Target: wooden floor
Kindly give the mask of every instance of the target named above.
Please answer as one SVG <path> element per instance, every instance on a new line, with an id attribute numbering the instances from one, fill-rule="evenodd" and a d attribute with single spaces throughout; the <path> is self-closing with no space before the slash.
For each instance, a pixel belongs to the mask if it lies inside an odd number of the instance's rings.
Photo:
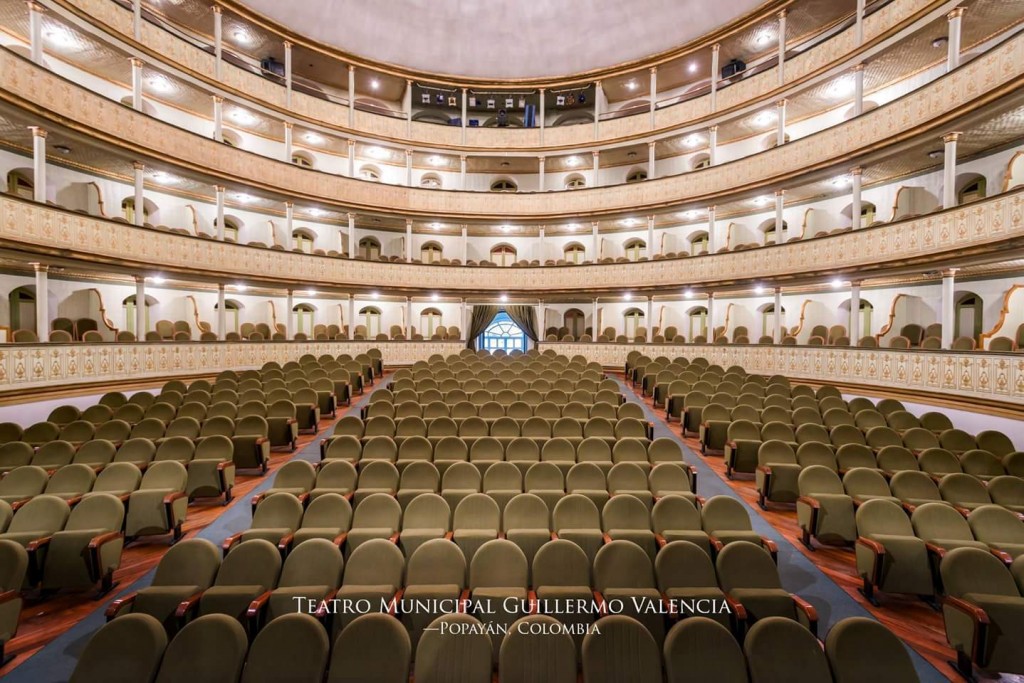
<path id="1" fill-rule="evenodd" d="M 17 636 L 7 643 L 6 654 L 14 655 L 14 659 L 0 669 L 1 678 L 98 608 L 107 600 L 134 591 L 132 584 L 156 566 L 169 547 L 169 536 L 141 539 L 124 548 L 120 566 L 114 576 L 118 586 L 100 601 L 94 599 L 94 592 L 60 593 L 45 600 L 26 599 L 21 613 Z M 249 506 L 252 490 L 308 444 L 323 437 L 339 418 L 353 411 L 358 416 L 358 409 L 340 406 L 334 419 L 322 419 L 317 434 L 300 435 L 296 452 L 272 451 L 267 475 L 238 473 L 233 491 L 234 498 L 230 506 L 224 506 L 220 500 L 196 501 L 189 505 L 186 520 L 183 525 L 184 539 L 193 537 L 233 506 Z"/>
<path id="2" fill-rule="evenodd" d="M 946 641 L 942 615 L 917 598 L 875 593 L 881 605 L 874 607 L 856 590 L 862 585 L 856 571 L 854 550 L 850 548 L 822 546 L 813 541 L 814 551 L 808 550 L 800 541 L 801 534 L 793 504 L 768 504 L 768 511 L 758 507 L 754 476 L 738 474 L 731 480 L 726 477 L 723 456 L 701 456 L 699 442 L 695 437 L 682 437 L 680 424 L 677 420 L 667 423 L 672 431 L 683 438 L 688 447 L 761 516 L 830 579 L 939 670 L 941 674 L 952 680 L 963 680 L 948 662 L 956 657 Z M 1024 681 L 1024 676 L 988 676 L 979 672 L 978 679 L 1019 683 Z M 652 408 L 662 423 L 666 422 L 664 409 L 654 409 L 652 397 L 640 397 L 648 407 Z"/>

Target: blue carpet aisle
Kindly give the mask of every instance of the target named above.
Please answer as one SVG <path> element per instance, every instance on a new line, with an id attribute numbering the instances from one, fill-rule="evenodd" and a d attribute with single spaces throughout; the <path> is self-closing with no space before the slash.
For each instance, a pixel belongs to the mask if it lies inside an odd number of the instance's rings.
<path id="1" fill-rule="evenodd" d="M 150 585 L 156 573 L 154 569 L 132 584 L 122 585 L 103 601 L 96 603 L 97 608 L 84 619 L 40 650 L 34 655 L 3 677 L 4 683 L 62 683 L 70 679 L 78 657 L 95 632 L 105 623 L 104 611 L 115 599 Z M 270 488 L 273 484 L 275 473 L 257 486 L 249 495 L 238 498 L 212 523 L 193 537 L 212 541 L 219 547 L 222 541 L 230 535 L 249 528 L 251 521 L 250 501 L 252 497 Z M 328 435 L 330 430 L 326 430 L 292 457 L 316 463 L 320 460 L 320 438 Z M 388 386 L 391 380 L 390 375 L 375 385 L 373 389 L 354 402 L 352 414 L 359 415 L 358 408 L 368 403 L 373 392 Z"/>
<path id="2" fill-rule="evenodd" d="M 815 606 L 819 616 L 819 635 L 824 636 L 835 622 L 850 616 L 874 617 L 822 572 L 770 524 L 697 455 L 693 453 L 682 439 L 634 393 L 624 381 L 615 377 L 627 401 L 638 404 L 643 408 L 646 418 L 654 423 L 654 438 L 669 437 L 682 446 L 686 460 L 698 469 L 697 484 L 698 493 L 705 498 L 717 495 L 727 495 L 740 501 L 749 513 L 755 531 L 778 544 L 778 564 L 784 588 L 799 595 Z M 907 647 L 922 683 L 947 681 L 944 676 L 912 648 Z"/>

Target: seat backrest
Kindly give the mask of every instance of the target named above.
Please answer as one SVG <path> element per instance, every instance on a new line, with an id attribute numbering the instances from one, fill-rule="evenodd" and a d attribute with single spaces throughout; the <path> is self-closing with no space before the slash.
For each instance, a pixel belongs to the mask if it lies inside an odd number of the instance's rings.
<path id="1" fill-rule="evenodd" d="M 520 588 L 525 589 L 529 587 L 529 565 L 525 554 L 514 542 L 503 539 L 496 539 L 485 542 L 476 552 L 470 563 L 469 584 L 471 589 L 484 588 Z"/>
<path id="2" fill-rule="evenodd" d="M 36 532 L 39 537 L 49 536 L 58 531 L 63 529 L 70 514 L 70 508 L 67 502 L 55 496 L 47 495 L 39 495 L 34 497 L 17 510 L 8 528 L 8 533 Z"/>
<path id="3" fill-rule="evenodd" d="M 718 583 L 714 566 L 707 552 L 695 544 L 688 541 L 679 540 L 669 543 L 659 550 L 655 560 L 656 575 L 659 589 L 663 592 L 675 587 L 693 588 L 698 587 L 717 587 Z"/>
<path id="4" fill-rule="evenodd" d="M 906 647 L 888 628 L 873 619 L 862 617 L 850 617 L 841 620 L 831 628 L 825 642 L 825 649 L 836 683 L 852 683 L 887 680 L 915 683 L 919 678 Z"/>
<path id="5" fill-rule="evenodd" d="M 175 461 L 165 461 L 156 463 L 146 469 L 139 489 L 185 491 L 188 476 L 185 466 Z"/>
<path id="6" fill-rule="evenodd" d="M 1014 512 L 997 505 L 984 505 L 972 511 L 968 517 L 968 522 L 975 537 L 980 541 L 997 546 L 1004 543 L 1009 544 L 1024 544 L 1024 524 Z"/>
<path id="7" fill-rule="evenodd" d="M 79 657 L 70 679 L 71 683 L 90 683 L 94 681 L 153 681 L 157 674 L 161 660 L 167 647 L 167 635 L 161 623 L 151 615 L 129 613 L 104 625 L 89 641 Z"/>
<path id="8" fill-rule="evenodd" d="M 975 593 L 1020 598 L 1020 593 L 1012 574 L 1008 572 L 1002 561 L 987 551 L 976 548 L 961 547 L 951 550 L 943 557 L 940 567 L 942 583 L 947 595 L 959 598 L 971 593 Z"/>
<path id="9" fill-rule="evenodd" d="M 458 530 L 462 529 L 493 530 L 497 532 L 500 528 L 500 522 L 501 514 L 500 509 L 494 499 L 484 493 L 475 493 L 467 496 L 460 501 L 455 510 L 453 518 L 453 529 Z"/>
<path id="10" fill-rule="evenodd" d="M 221 564 L 221 552 L 212 542 L 198 538 L 182 540 L 172 546 L 159 561 L 152 584 L 154 586 L 196 586 L 201 590 L 212 586 Z"/>
<path id="11" fill-rule="evenodd" d="M 701 516 L 693 503 L 680 495 L 666 495 L 658 500 L 655 504 L 651 514 L 652 525 L 656 533 L 662 534 L 667 530 L 698 530 L 702 528 Z"/>
<path id="12" fill-rule="evenodd" d="M 614 496 L 606 503 L 601 512 L 603 529 L 606 533 L 613 529 L 624 530 L 638 530 L 651 531 L 650 518 L 647 507 L 640 499 L 630 495 L 624 496 Z"/>
<path id="13" fill-rule="evenodd" d="M 465 587 L 466 565 L 464 554 L 459 546 L 446 539 L 434 538 L 418 546 L 409 559 L 406 578 L 406 586 L 425 585 L 456 585 L 461 590 Z"/>
<path id="14" fill-rule="evenodd" d="M 24 547 L 20 544 L 10 540 L 0 540 L 0 593 L 10 591 L 20 591 L 25 579 L 28 567 L 28 554 Z"/>
<path id="15" fill-rule="evenodd" d="M 557 532 L 562 529 L 582 529 L 597 530 L 601 528 L 600 515 L 595 504 L 588 497 L 578 494 L 570 494 L 560 498 L 553 511 L 553 529 Z"/>
<path id="16" fill-rule="evenodd" d="M 828 662 L 817 638 L 808 630 L 796 621 L 782 617 L 767 617 L 757 621 L 750 629 L 744 642 L 744 648 L 752 681 L 800 681 L 808 683 L 832 683 L 832 677 Z"/>
<path id="17" fill-rule="evenodd" d="M 749 516 L 737 499 L 722 495 L 709 498 L 701 509 L 702 524 L 705 531 L 710 534 L 714 534 L 719 531 L 749 530 L 752 528 Z"/>
<path id="18" fill-rule="evenodd" d="M 736 639 L 726 627 L 708 618 L 695 616 L 683 620 L 673 626 L 666 636 L 664 647 L 664 658 L 667 680 L 671 683 L 686 681 L 715 681 L 719 683 L 747 683 L 748 677 L 743 653 Z"/>
<path id="19" fill-rule="evenodd" d="M 531 493 L 523 493 L 512 497 L 506 505 L 502 517 L 503 531 L 530 529 L 550 530 L 550 514 L 547 506 L 541 498 Z"/>
<path id="20" fill-rule="evenodd" d="M 175 683 L 188 680 L 212 680 L 234 681 L 240 676 L 248 649 L 248 641 L 245 630 L 237 618 L 223 614 L 211 614 L 199 617 L 185 625 L 168 645 L 155 683 Z"/>
<path id="21" fill-rule="evenodd" d="M 438 617 L 424 631 L 416 649 L 414 680 L 418 683 L 448 683 L 454 681 L 476 682 L 490 681 L 492 665 L 492 643 L 482 624 L 475 617 L 462 613 L 453 613 Z"/>
<path id="22" fill-rule="evenodd" d="M 499 680 L 508 683 L 525 683 L 535 681 L 563 682 L 576 680 L 576 649 L 572 637 L 566 633 L 557 619 L 548 615 L 535 614 L 524 617 L 513 623 L 501 644 L 499 659 Z"/>
<path id="23" fill-rule="evenodd" d="M 377 538 L 362 543 L 351 553 L 345 565 L 343 582 L 345 586 L 372 585 L 389 585 L 395 588 L 402 586 L 405 564 L 405 559 L 397 545 L 386 539 Z"/>
<path id="24" fill-rule="evenodd" d="M 662 681 L 661 655 L 657 643 L 644 625 L 630 617 L 622 615 L 610 615 L 601 619 L 600 629 L 588 633 L 584 638 L 581 655 L 584 680 L 588 683 L 618 683 L 622 681 Z"/>
<path id="25" fill-rule="evenodd" d="M 615 540 L 605 544 L 598 550 L 594 562 L 594 581 L 596 590 L 603 591 L 609 588 L 636 588 L 649 589 L 657 586 L 650 557 L 645 550 L 638 545 L 629 541 Z"/>
<path id="26" fill-rule="evenodd" d="M 253 539 L 236 546 L 226 555 L 217 574 L 215 585 L 222 586 L 255 585 L 263 586 L 268 591 L 276 585 L 281 571 L 282 563 L 280 552 L 271 542 L 261 539 Z"/>
<path id="27" fill-rule="evenodd" d="M 911 522 L 901 507 L 890 500 L 874 499 L 866 502 L 857 509 L 856 516 L 856 525 L 860 536 L 883 535 L 911 537 L 915 536 Z"/>
<path id="28" fill-rule="evenodd" d="M 776 566 L 769 553 L 760 546 L 746 541 L 736 541 L 725 545 L 716 557 L 716 569 L 721 587 L 727 592 L 740 588 L 777 589 L 782 588 L 781 580 Z"/>
<path id="29" fill-rule="evenodd" d="M 403 516 L 403 530 L 410 529 L 442 529 L 446 532 L 450 530 L 451 511 L 449 505 L 441 496 L 431 493 L 424 493 L 417 496 L 409 503 Z"/>
<path id="30" fill-rule="evenodd" d="M 358 683 L 371 680 L 377 683 L 408 683 L 411 653 L 411 642 L 408 631 L 401 621 L 386 613 L 370 613 L 354 618 L 339 634 L 334 644 L 327 681 L 331 683 Z"/>
<path id="31" fill-rule="evenodd" d="M 358 504 L 354 511 L 352 528 L 369 527 L 399 529 L 401 522 L 401 506 L 394 497 L 385 493 L 373 493 Z"/>
<path id="32" fill-rule="evenodd" d="M 344 563 L 341 549 L 329 540 L 318 538 L 306 540 L 296 546 L 288 555 L 285 561 L 277 584 L 277 588 L 286 588 L 308 586 L 327 586 L 334 590 L 341 585 Z"/>
<path id="33" fill-rule="evenodd" d="M 73 508 L 70 515 L 65 524 L 64 531 L 72 531 L 101 530 L 105 533 L 120 531 L 124 520 L 125 512 L 125 507 L 120 499 L 108 493 L 99 493 L 85 497 Z"/>
<path id="34" fill-rule="evenodd" d="M 285 680 L 300 681 L 322 681 L 327 665 L 330 645 L 326 629 L 313 615 L 301 613 L 291 613 L 275 618 L 263 627 L 254 640 L 249 650 L 241 683 L 272 683 Z"/>
<path id="35" fill-rule="evenodd" d="M 591 564 L 585 551 L 578 544 L 562 539 L 557 539 L 544 544 L 538 549 L 533 559 L 532 570 L 533 583 L 534 587 L 547 586 L 564 586 L 591 587 Z"/>
<path id="36" fill-rule="evenodd" d="M 883 475 L 877 470 L 861 467 L 857 467 L 848 471 L 843 477 L 843 481 L 846 492 L 851 495 L 890 496 L 891 491 Z"/>

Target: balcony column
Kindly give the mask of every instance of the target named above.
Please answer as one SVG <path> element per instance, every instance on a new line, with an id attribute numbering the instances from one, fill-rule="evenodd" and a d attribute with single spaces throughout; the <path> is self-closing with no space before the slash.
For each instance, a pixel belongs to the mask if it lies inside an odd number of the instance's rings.
<path id="1" fill-rule="evenodd" d="M 941 345 L 943 349 L 951 349 L 953 340 L 955 313 L 954 288 L 955 284 L 955 276 L 956 268 L 943 271 L 942 276 L 941 315 L 941 323 L 942 327 L 941 338 Z"/>
<path id="2" fill-rule="evenodd" d="M 778 53 L 777 62 L 778 84 L 781 88 L 785 82 L 785 62 L 786 40 L 787 18 L 787 10 L 783 9 L 778 12 Z"/>
<path id="3" fill-rule="evenodd" d="M 599 227 L 599 223 L 596 221 L 592 221 L 592 261 L 596 264 L 600 258 Z"/>
<path id="4" fill-rule="evenodd" d="M 215 4 L 212 8 L 214 15 L 214 45 L 215 67 L 215 79 L 219 81 L 222 77 L 223 43 L 223 23 L 222 8 Z"/>
<path id="5" fill-rule="evenodd" d="M 602 112 L 601 101 L 603 94 L 603 85 L 601 81 L 596 81 L 595 86 L 594 109 L 593 113 L 594 123 L 594 139 L 599 140 L 600 117 Z"/>
<path id="6" fill-rule="evenodd" d="M 286 251 L 291 251 L 293 248 L 294 214 L 294 203 L 291 201 L 285 201 L 285 207 L 286 223 L 284 241 L 284 247 Z"/>
<path id="7" fill-rule="evenodd" d="M 546 89 L 542 87 L 539 91 L 539 112 L 540 144 L 544 145 L 544 132 L 546 127 L 545 122 L 545 111 Z"/>
<path id="8" fill-rule="evenodd" d="M 406 87 L 403 98 L 403 111 L 405 115 L 407 124 L 406 129 L 407 137 L 411 138 L 412 130 L 412 95 L 413 81 L 407 79 L 406 83 Z"/>
<path id="9" fill-rule="evenodd" d="M 133 162 L 134 176 L 134 193 L 133 197 L 134 207 L 134 224 L 137 226 L 143 226 L 145 222 L 144 185 L 144 177 L 145 165 L 139 162 Z"/>
<path id="10" fill-rule="evenodd" d="M 464 224 L 461 229 L 461 261 L 464 266 L 468 260 L 468 227 Z"/>
<path id="11" fill-rule="evenodd" d="M 863 113 L 864 95 L 864 63 L 853 66 L 855 91 L 854 100 L 854 113 L 857 117 Z"/>
<path id="12" fill-rule="evenodd" d="M 49 266 L 41 263 L 32 263 L 35 272 L 36 304 L 36 333 L 40 342 L 48 341 L 49 335 L 49 313 L 48 290 L 48 270 Z"/>
<path id="13" fill-rule="evenodd" d="M 413 183 L 413 152 L 410 148 L 405 150 L 406 182 L 406 186 L 412 187 Z"/>
<path id="14" fill-rule="evenodd" d="M 708 209 L 708 253 L 711 254 L 715 253 L 716 249 L 716 207 L 711 205 Z"/>
<path id="15" fill-rule="evenodd" d="M 717 151 L 717 139 L 718 125 L 713 125 L 709 127 L 709 165 L 713 167 L 716 163 Z"/>
<path id="16" fill-rule="evenodd" d="M 216 95 L 212 96 L 213 104 L 213 112 L 214 126 L 213 139 L 218 142 L 223 142 L 223 97 Z"/>
<path id="17" fill-rule="evenodd" d="M 598 307 L 599 300 L 595 298 L 592 304 L 592 323 L 591 327 L 592 331 L 592 337 L 595 342 L 601 333 L 599 326 L 599 305 Z"/>
<path id="18" fill-rule="evenodd" d="M 948 21 L 947 62 L 947 72 L 959 67 L 960 62 L 961 38 L 961 32 L 962 18 L 964 11 L 964 7 L 958 7 L 953 10 L 947 15 Z"/>
<path id="19" fill-rule="evenodd" d="M 717 42 L 712 46 L 711 69 L 710 98 L 710 109 L 713 114 L 717 109 L 717 91 L 719 75 L 719 68 L 720 46 Z"/>
<path id="20" fill-rule="evenodd" d="M 284 55 L 285 82 L 286 96 L 286 107 L 290 108 L 292 103 L 293 78 L 292 67 L 292 50 L 293 44 L 289 41 L 283 41 Z"/>
<path id="21" fill-rule="evenodd" d="M 286 294 L 285 313 L 285 336 L 287 340 L 293 340 L 293 310 L 294 306 L 293 299 L 293 290 L 288 289 Z"/>
<path id="22" fill-rule="evenodd" d="M 135 111 L 143 111 L 142 71 L 144 63 L 140 59 L 134 58 L 130 58 L 131 68 L 132 98 L 132 106 Z"/>
<path id="23" fill-rule="evenodd" d="M 29 14 L 29 28 L 30 58 L 32 62 L 43 67 L 43 61 L 42 14 L 45 8 L 34 2 L 30 1 L 27 3 Z"/>
<path id="24" fill-rule="evenodd" d="M 411 340 L 413 335 L 412 312 L 412 301 L 411 297 L 406 297 L 406 331 L 405 336 L 407 340 Z"/>
<path id="25" fill-rule="evenodd" d="M 217 312 L 217 338 L 221 341 L 225 340 L 226 334 L 225 285 L 219 282 L 218 287 Z"/>
<path id="26" fill-rule="evenodd" d="M 347 337 L 350 341 L 354 338 L 356 324 L 355 321 L 355 299 L 353 294 L 349 294 L 348 299 L 348 332 Z"/>
<path id="27" fill-rule="evenodd" d="M 851 281 L 850 302 L 849 337 L 851 346 L 856 347 L 861 335 L 860 297 L 861 289 L 861 285 L 860 281 Z"/>
<path id="28" fill-rule="evenodd" d="M 405 242 L 405 257 L 407 262 L 412 262 L 413 248 L 413 223 L 412 219 L 406 219 Z"/>
<path id="29" fill-rule="evenodd" d="M 467 155 L 460 155 L 460 166 L 459 189 L 463 190 L 467 189 L 466 179 L 467 173 Z"/>
<path id="30" fill-rule="evenodd" d="M 785 193 L 785 189 L 780 189 L 775 191 L 775 244 L 781 244 L 786 241 L 783 239 L 784 223 L 784 215 Z"/>
<path id="31" fill-rule="evenodd" d="M 852 185 L 851 226 L 853 230 L 859 230 L 862 226 L 862 168 L 858 166 L 851 169 Z"/>
<path id="32" fill-rule="evenodd" d="M 653 260 L 653 256 L 661 251 L 655 248 L 654 237 L 655 215 L 647 215 L 647 253 L 649 259 Z"/>
<path id="33" fill-rule="evenodd" d="M 944 148 L 943 191 L 943 208 L 947 209 L 955 207 L 957 203 L 955 181 L 956 183 L 957 157 L 957 142 L 962 133 L 958 132 L 952 132 L 943 136 Z"/>
<path id="34" fill-rule="evenodd" d="M 33 137 L 33 173 L 34 201 L 44 205 L 47 200 L 47 155 L 46 146 L 47 131 L 39 127 L 30 127 Z"/>
<path id="35" fill-rule="evenodd" d="M 348 160 L 348 177 L 355 178 L 355 148 L 356 142 L 352 139 L 347 140 Z"/>
<path id="36" fill-rule="evenodd" d="M 776 287 L 774 291 L 773 339 L 774 344 L 781 344 L 783 336 L 782 325 L 782 291 L 781 287 Z"/>
<path id="37" fill-rule="evenodd" d="M 462 88 L 461 95 L 461 143 L 466 144 L 468 121 L 468 88 Z"/>
<path id="38" fill-rule="evenodd" d="M 780 99 L 777 104 L 777 146 L 781 146 L 785 144 L 786 130 L 786 111 L 787 99 Z"/>
<path id="39" fill-rule="evenodd" d="M 710 291 L 707 295 L 707 311 L 706 326 L 704 333 L 707 343 L 714 343 L 714 333 L 715 329 L 714 322 L 714 314 L 715 310 L 714 305 L 714 293 Z"/>
<path id="40" fill-rule="evenodd" d="M 468 335 L 469 331 L 468 326 L 468 306 L 465 299 L 461 299 L 460 303 L 461 305 L 461 324 L 460 329 L 462 341 L 468 341 Z"/>
<path id="41" fill-rule="evenodd" d="M 355 123 L 355 73 L 356 67 L 353 65 L 348 65 L 348 83 L 347 87 L 348 107 L 348 124 L 350 128 L 353 128 Z"/>
<path id="42" fill-rule="evenodd" d="M 293 124 L 290 122 L 283 122 L 284 132 L 284 159 L 285 163 L 293 163 Z"/>
<path id="43" fill-rule="evenodd" d="M 646 336 L 646 343 L 653 343 L 654 326 L 653 313 L 653 297 L 647 297 L 646 316 L 647 323 Z"/>
<path id="44" fill-rule="evenodd" d="M 546 190 L 545 178 L 546 172 L 546 159 L 543 155 L 538 158 L 538 190 L 542 192 Z"/>
<path id="45" fill-rule="evenodd" d="M 539 300 L 537 309 L 538 331 L 541 339 L 546 339 L 545 329 L 546 331 L 546 304 L 543 300 Z"/>
<path id="46" fill-rule="evenodd" d="M 135 337 L 137 341 L 145 341 L 146 329 L 146 297 L 145 276 L 135 276 L 136 289 L 135 302 Z"/>
<path id="47" fill-rule="evenodd" d="M 133 38 L 137 41 L 141 41 L 142 35 L 142 0 L 132 0 L 132 10 L 133 16 L 132 20 L 133 32 Z"/>
<path id="48" fill-rule="evenodd" d="M 539 260 L 542 266 L 544 264 L 545 254 L 545 242 L 546 230 L 545 226 L 540 226 L 538 230 L 538 240 Z"/>
<path id="49" fill-rule="evenodd" d="M 855 28 L 856 44 L 858 47 L 862 45 L 864 41 L 864 29 L 863 22 L 865 10 L 866 0 L 857 0 L 855 24 Z"/>
<path id="50" fill-rule="evenodd" d="M 656 115 L 657 93 L 657 67 L 650 67 L 650 84 L 649 88 L 650 92 L 650 127 L 652 131 L 656 128 Z"/>
<path id="51" fill-rule="evenodd" d="M 656 142 L 652 141 L 648 143 L 649 150 L 648 155 L 648 179 L 652 180 L 657 177 L 656 166 Z"/>
<path id="52" fill-rule="evenodd" d="M 223 242 L 225 235 L 225 186 L 216 185 L 214 187 L 215 191 L 216 209 L 216 238 Z"/>
<path id="53" fill-rule="evenodd" d="M 600 151 L 593 151 L 592 154 L 593 160 L 592 187 L 600 187 L 600 182 L 599 170 L 600 168 Z"/>
<path id="54" fill-rule="evenodd" d="M 355 214 L 350 212 L 347 216 L 348 248 L 348 257 L 351 259 L 355 259 L 358 251 L 358 247 L 356 241 Z"/>

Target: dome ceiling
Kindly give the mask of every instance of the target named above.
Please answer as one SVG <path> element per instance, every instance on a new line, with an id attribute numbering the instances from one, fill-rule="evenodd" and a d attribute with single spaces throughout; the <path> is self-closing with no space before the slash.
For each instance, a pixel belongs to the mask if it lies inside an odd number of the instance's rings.
<path id="1" fill-rule="evenodd" d="M 668 50 L 690 41 L 759 7 L 764 0 L 591 0 L 532 2 L 461 0 L 390 0 L 382 3 L 363 0 L 305 0 L 291 3 L 278 0 L 243 0 L 248 7 L 306 37 L 362 57 L 430 73 L 482 78 L 509 79 L 556 77 L 608 67 Z"/>

